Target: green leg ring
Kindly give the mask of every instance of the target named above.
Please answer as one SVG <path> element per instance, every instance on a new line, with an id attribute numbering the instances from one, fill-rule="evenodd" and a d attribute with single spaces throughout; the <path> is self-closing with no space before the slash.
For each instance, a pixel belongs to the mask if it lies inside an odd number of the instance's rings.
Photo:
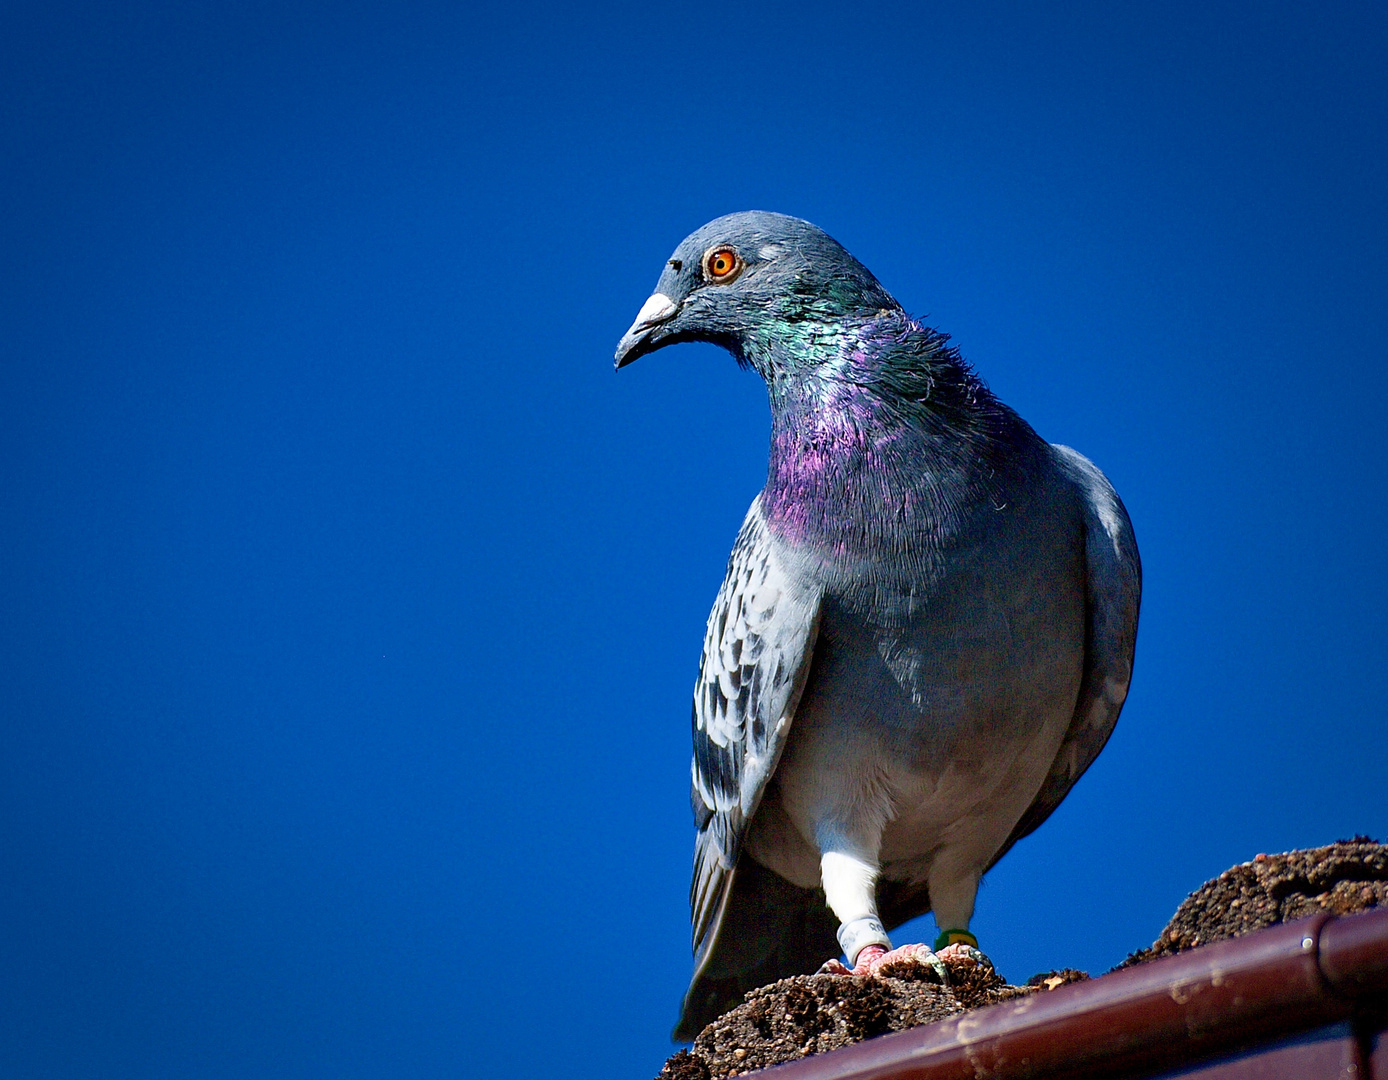
<path id="1" fill-rule="evenodd" d="M 935 952 L 954 944 L 962 944 L 977 949 L 978 945 L 977 938 L 967 930 L 961 929 L 949 929 L 941 931 L 933 946 Z"/>

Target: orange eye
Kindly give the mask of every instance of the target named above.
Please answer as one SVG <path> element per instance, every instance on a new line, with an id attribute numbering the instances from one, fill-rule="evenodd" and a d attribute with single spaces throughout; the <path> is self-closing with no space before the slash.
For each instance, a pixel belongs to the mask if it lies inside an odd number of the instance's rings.
<path id="1" fill-rule="evenodd" d="M 707 280 L 716 283 L 728 283 L 738 275 L 744 264 L 734 249 L 726 247 L 714 247 L 706 253 L 703 260 L 703 267 Z"/>

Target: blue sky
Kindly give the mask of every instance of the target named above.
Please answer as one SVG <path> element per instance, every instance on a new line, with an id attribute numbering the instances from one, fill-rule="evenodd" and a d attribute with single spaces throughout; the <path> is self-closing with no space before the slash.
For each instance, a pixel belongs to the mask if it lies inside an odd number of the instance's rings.
<path id="1" fill-rule="evenodd" d="M 768 415 L 761 384 L 711 347 L 684 345 L 613 374 L 610 355 L 677 241 L 714 215 L 757 207 L 813 219 L 860 257 L 909 310 L 949 333 L 994 389 L 1049 439 L 1075 446 L 1106 470 L 1129 506 L 1145 562 L 1146 587 L 1133 694 L 1110 746 L 1053 819 L 989 875 L 974 926 L 1003 973 L 1016 980 L 1058 965 L 1103 970 L 1150 941 L 1189 889 L 1253 854 L 1388 830 L 1383 547 L 1388 317 L 1388 20 L 1381 5 L 834 5 L 503 6 L 10 4 L 0 18 L 0 1070 L 8 1077 L 648 1076 L 658 1068 L 688 975 L 688 702 L 705 620 L 737 525 L 764 478 Z"/>

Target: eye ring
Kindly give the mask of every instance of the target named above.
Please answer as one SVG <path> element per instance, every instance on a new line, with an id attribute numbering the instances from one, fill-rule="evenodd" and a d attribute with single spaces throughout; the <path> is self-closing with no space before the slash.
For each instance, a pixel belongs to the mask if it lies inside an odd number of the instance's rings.
<path id="1" fill-rule="evenodd" d="M 728 284 L 737 278 L 745 267 L 745 262 L 733 247 L 721 244 L 710 248 L 702 257 L 702 270 L 706 281 L 715 284 Z"/>

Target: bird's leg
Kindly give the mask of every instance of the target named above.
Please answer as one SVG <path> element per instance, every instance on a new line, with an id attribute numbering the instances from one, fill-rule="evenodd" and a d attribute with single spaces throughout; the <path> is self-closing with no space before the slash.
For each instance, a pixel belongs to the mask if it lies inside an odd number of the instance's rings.
<path id="1" fill-rule="evenodd" d="M 975 903 L 979 879 L 977 872 L 952 866 L 945 852 L 931 867 L 928 882 L 932 906 L 940 933 L 935 942 L 936 954 L 943 960 L 992 966 L 991 962 L 978 948 L 977 939 L 968 929 Z"/>
<path id="2" fill-rule="evenodd" d="M 890 941 L 878 916 L 875 895 L 876 879 L 879 871 L 876 864 L 851 854 L 830 850 L 821 856 L 821 877 L 829 907 L 840 920 L 838 940 L 850 964 L 856 966 L 861 956 L 867 962 L 890 949 Z"/>
<path id="3" fill-rule="evenodd" d="M 875 888 L 879 869 L 875 864 L 849 854 L 831 851 L 821 857 L 821 875 L 829 907 L 840 920 L 838 939 L 851 968 L 834 959 L 822 966 L 819 972 L 832 974 L 877 975 L 884 967 L 898 963 L 919 963 L 931 966 L 943 984 L 948 984 L 948 972 L 943 963 L 927 945 L 913 944 L 894 949 L 877 914 Z"/>
<path id="4" fill-rule="evenodd" d="M 828 851 L 821 856 L 821 879 L 829 907 L 840 920 L 838 940 L 850 966 L 846 966 L 836 958 L 830 959 L 820 969 L 820 973 L 841 974 L 865 974 L 857 969 L 860 961 L 865 965 L 885 954 L 890 947 L 890 942 L 876 910 L 875 885 L 878 869 L 875 864 L 857 856 L 837 851 Z"/>

